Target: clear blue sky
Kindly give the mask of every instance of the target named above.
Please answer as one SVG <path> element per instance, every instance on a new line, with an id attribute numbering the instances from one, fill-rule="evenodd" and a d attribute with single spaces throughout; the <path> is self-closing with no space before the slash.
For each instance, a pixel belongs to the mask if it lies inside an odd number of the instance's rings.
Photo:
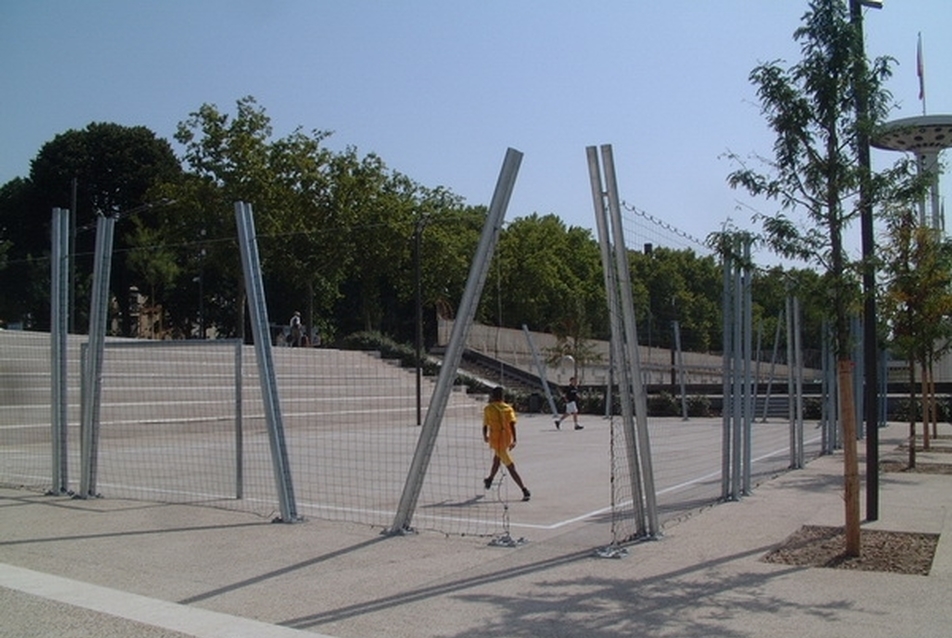
<path id="1" fill-rule="evenodd" d="M 759 62 L 800 57 L 791 36 L 807 6 L 806 0 L 336 0 L 0 0 L 0 184 L 27 173 L 38 148 L 58 134 L 96 121 L 145 126 L 171 141 L 177 124 L 206 102 L 232 113 L 236 99 L 252 94 L 272 118 L 276 136 L 298 127 L 333 131 L 329 147 L 355 146 L 361 154 L 376 152 L 390 167 L 429 187 L 446 186 L 473 204 L 488 204 L 507 146 L 523 151 L 524 158 L 507 217 L 554 213 L 573 226 L 594 227 L 585 146 L 612 143 L 622 199 L 681 230 L 703 239 L 730 218 L 737 227 L 750 227 L 751 210 L 736 208 L 741 195 L 725 185 L 731 166 L 723 152 L 770 154 L 773 138 L 764 124 L 748 74 Z M 899 63 L 890 86 L 900 106 L 895 118 L 921 115 L 916 68 L 916 34 L 923 33 L 928 113 L 952 113 L 952 3 L 948 0 L 886 0 L 885 9 L 864 12 L 869 55 L 892 55 Z M 893 161 L 894 155 L 874 150 L 874 165 Z M 769 203 L 755 202 L 759 209 L 772 213 Z M 947 195 L 952 175 L 942 183 Z"/>

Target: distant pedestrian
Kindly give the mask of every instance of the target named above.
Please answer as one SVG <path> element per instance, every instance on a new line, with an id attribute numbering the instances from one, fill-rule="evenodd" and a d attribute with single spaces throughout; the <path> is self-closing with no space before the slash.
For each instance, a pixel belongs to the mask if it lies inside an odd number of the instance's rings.
<path id="1" fill-rule="evenodd" d="M 570 415 L 573 417 L 574 425 L 575 430 L 585 429 L 578 422 L 578 415 L 579 411 L 578 404 L 579 400 L 577 382 L 576 377 L 572 376 L 569 381 L 569 385 L 563 390 L 563 396 L 565 403 L 565 410 L 562 416 L 555 419 L 555 426 L 559 430 L 562 421 Z"/>
<path id="2" fill-rule="evenodd" d="M 492 488 L 493 482 L 500 465 L 504 465 L 523 494 L 523 501 L 530 501 L 530 492 L 525 486 L 516 468 L 510 452 L 517 445 L 516 424 L 516 416 L 513 407 L 505 402 L 503 388 L 497 386 L 491 391 L 490 402 L 484 409 L 483 437 L 492 449 L 494 454 L 490 473 L 488 477 L 484 479 L 484 487 L 488 490 Z"/>
<path id="3" fill-rule="evenodd" d="M 301 315 L 299 311 L 295 311 L 289 323 L 290 331 L 288 339 L 291 347 L 297 347 L 301 346 L 303 333 L 303 328 L 301 320 Z"/>

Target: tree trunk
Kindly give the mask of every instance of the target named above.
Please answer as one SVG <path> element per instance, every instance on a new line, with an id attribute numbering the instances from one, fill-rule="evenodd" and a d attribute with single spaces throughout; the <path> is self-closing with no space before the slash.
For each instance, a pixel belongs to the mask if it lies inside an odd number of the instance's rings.
<path id="1" fill-rule="evenodd" d="M 929 392 L 928 373 L 928 368 L 924 358 L 921 367 L 921 382 L 922 410 L 923 432 L 923 444 L 924 450 L 929 450 L 930 446 L 930 433 L 929 426 L 932 420 L 932 409 L 931 396 Z"/>
<path id="2" fill-rule="evenodd" d="M 908 468 L 912 469 L 916 467 L 916 409 L 915 404 L 916 400 L 915 391 L 915 366 L 914 362 L 910 361 L 909 366 L 909 372 L 910 376 L 909 381 L 910 395 L 909 399 L 910 423 L 908 447 L 909 449 L 909 455 Z"/>
<path id="3" fill-rule="evenodd" d="M 929 385 L 931 412 L 932 436 L 932 440 L 938 437 L 937 425 L 939 416 L 938 413 L 938 405 L 934 374 L 934 361 L 932 356 L 930 356 L 929 367 Z"/>
<path id="4" fill-rule="evenodd" d="M 316 346 L 319 339 L 316 333 L 316 322 L 314 309 L 315 305 L 314 300 L 315 297 L 313 281 L 309 280 L 307 286 L 307 324 L 305 332 L 307 340 L 309 346 Z"/>
<path id="5" fill-rule="evenodd" d="M 853 362 L 848 358 L 838 360 L 838 380 L 844 456 L 844 481 L 846 557 L 856 557 L 860 556 L 860 485 L 858 467 L 856 425 L 856 419 L 852 387 Z"/>

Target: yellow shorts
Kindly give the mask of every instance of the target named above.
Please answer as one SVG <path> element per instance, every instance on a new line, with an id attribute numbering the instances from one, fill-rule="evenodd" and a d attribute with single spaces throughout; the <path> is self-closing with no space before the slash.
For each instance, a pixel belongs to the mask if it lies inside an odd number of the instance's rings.
<path id="1" fill-rule="evenodd" d="M 494 454 L 499 458 L 502 465 L 509 467 L 508 466 L 513 464 L 513 460 L 510 454 L 508 449 L 505 447 L 500 448 L 502 449 L 493 448 Z"/>

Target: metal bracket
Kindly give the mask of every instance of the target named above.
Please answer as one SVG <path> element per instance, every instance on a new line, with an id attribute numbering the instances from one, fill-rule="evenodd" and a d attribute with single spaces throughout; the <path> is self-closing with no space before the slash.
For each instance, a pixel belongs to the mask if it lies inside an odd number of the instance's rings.
<path id="1" fill-rule="evenodd" d="M 521 537 L 518 539 L 513 539 L 510 534 L 507 532 L 494 538 L 490 541 L 488 545 L 494 547 L 502 547 L 513 548 L 529 543 L 528 539 Z"/>

